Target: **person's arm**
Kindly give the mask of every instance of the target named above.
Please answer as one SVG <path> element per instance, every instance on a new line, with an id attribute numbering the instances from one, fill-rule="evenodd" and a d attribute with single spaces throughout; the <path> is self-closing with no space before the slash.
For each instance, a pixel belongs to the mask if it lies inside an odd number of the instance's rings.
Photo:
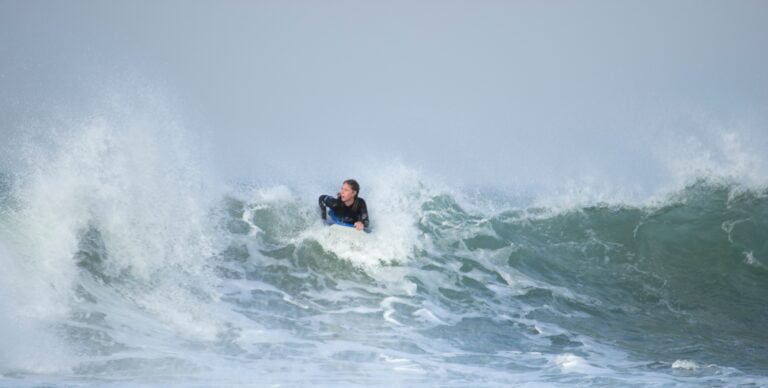
<path id="1" fill-rule="evenodd" d="M 327 195 L 321 195 L 319 198 L 319 205 L 321 212 L 321 219 L 326 220 L 327 216 L 327 214 L 326 205 L 324 200 Z"/>
<path id="2" fill-rule="evenodd" d="M 358 221 L 363 223 L 364 228 L 369 228 L 370 221 L 369 220 L 367 208 L 366 204 L 364 200 L 360 199 L 360 203 L 359 204 L 360 208 L 359 217 Z"/>
<path id="3" fill-rule="evenodd" d="M 334 208 L 338 206 L 339 201 L 337 198 L 327 195 L 321 195 L 319 198 L 319 206 L 321 210 L 321 217 L 324 221 L 327 217 L 327 207 Z"/>

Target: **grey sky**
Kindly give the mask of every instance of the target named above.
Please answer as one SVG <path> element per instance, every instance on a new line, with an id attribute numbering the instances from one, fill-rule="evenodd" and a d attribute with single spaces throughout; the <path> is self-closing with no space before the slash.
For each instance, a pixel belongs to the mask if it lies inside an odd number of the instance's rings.
<path id="1" fill-rule="evenodd" d="M 51 106 L 61 107 L 90 99 L 105 88 L 130 88 L 132 84 L 149 85 L 170 97 L 188 129 L 211 143 L 217 167 L 232 179 L 259 179 L 271 174 L 328 173 L 346 177 L 346 173 L 397 160 L 462 183 L 530 183 L 547 176 L 554 180 L 581 174 L 611 177 L 631 176 L 652 180 L 655 173 L 653 153 L 647 150 L 670 133 L 698 125 L 730 128 L 765 143 L 768 93 L 768 4 L 764 1 L 268 1 L 0 1 L 0 96 L 3 131 L 13 131 L 18 122 Z"/>

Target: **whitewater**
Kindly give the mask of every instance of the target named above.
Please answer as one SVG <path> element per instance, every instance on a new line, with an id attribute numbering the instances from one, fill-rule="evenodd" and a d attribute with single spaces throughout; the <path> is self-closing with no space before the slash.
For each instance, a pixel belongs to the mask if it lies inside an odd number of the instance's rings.
<path id="1" fill-rule="evenodd" d="M 4 154 L 0 191 L 0 386 L 492 386 L 768 386 L 768 336 L 762 326 L 768 319 L 768 195 L 758 159 L 727 146 L 726 163 L 707 164 L 697 160 L 676 169 L 685 179 L 652 195 L 625 195 L 622 191 L 571 185 L 552 191 L 470 189 L 435 178 L 416 167 L 390 161 L 358 178 L 371 214 L 373 233 L 360 240 L 337 235 L 320 223 L 316 196 L 334 191 L 346 176 L 319 176 L 299 185 L 266 176 L 262 182 L 233 182 L 213 176 L 186 130 L 168 120 L 125 113 L 23 128 Z M 737 138 L 725 136 L 725 144 L 735 145 Z"/>

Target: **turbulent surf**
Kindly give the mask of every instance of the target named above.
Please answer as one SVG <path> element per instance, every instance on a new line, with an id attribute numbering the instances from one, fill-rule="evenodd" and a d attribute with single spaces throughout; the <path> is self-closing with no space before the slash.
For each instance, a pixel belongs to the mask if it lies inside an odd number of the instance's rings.
<path id="1" fill-rule="evenodd" d="M 459 188 L 431 182 L 423 173 L 395 164 L 364 181 L 374 232 L 361 240 L 332 234 L 321 222 L 314 197 L 334 188 L 338 177 L 327 177 L 327 185 L 296 186 L 242 182 L 214 187 L 202 176 L 194 155 L 172 149 L 151 130 L 127 130 L 96 120 L 56 139 L 44 150 L 27 150 L 0 178 L 0 257 L 4 270 L 0 279 L 0 385 L 79 384 L 344 386 L 349 385 L 423 386 L 507 386 L 525 383 L 549 385 L 768 385 L 768 335 L 759 327 L 768 317 L 768 191 L 733 180 L 702 178 L 648 201 L 586 201 L 582 203 L 543 201 L 536 195 L 500 191 L 478 196 Z"/>

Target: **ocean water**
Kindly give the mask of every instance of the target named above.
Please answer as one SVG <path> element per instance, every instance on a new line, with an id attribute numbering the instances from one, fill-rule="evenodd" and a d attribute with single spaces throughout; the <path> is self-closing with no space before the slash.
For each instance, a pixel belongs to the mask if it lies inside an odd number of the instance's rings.
<path id="1" fill-rule="evenodd" d="M 211 177 L 178 129 L 150 130 L 137 123 L 90 119 L 67 130 L 35 133 L 20 143 L 0 182 L 0 386 L 448 386 L 768 386 L 768 308 L 768 189 L 738 174 L 691 176 L 681 184 L 648 197 L 553 194 L 510 189 L 479 192 L 438 181 L 415 168 L 390 162 L 361 180 L 375 231 L 366 237 L 335 234 L 318 220 L 317 194 L 334 192 L 343 177 L 321 177 L 322 183 L 225 182 Z"/>

